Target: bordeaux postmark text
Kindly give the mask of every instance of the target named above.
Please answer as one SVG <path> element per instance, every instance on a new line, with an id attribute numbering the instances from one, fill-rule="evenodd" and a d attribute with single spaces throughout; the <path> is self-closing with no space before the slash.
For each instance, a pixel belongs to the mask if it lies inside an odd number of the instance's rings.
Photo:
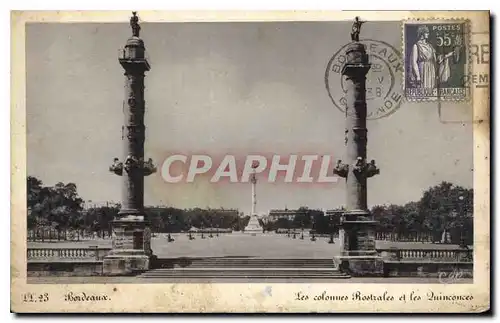
<path id="1" fill-rule="evenodd" d="M 366 51 L 370 58 L 370 69 L 366 77 L 367 119 L 379 119 L 389 115 L 396 111 L 402 103 L 402 94 L 398 76 L 402 74 L 404 65 L 400 53 L 392 46 L 385 42 L 370 39 L 360 40 L 365 47 Z M 344 84 L 345 81 L 342 75 L 342 67 L 346 61 L 346 53 L 349 43 L 341 48 L 333 55 L 328 63 L 325 75 L 325 84 L 330 98 L 335 106 L 345 113 L 347 101 L 345 96 L 346 92 Z"/>

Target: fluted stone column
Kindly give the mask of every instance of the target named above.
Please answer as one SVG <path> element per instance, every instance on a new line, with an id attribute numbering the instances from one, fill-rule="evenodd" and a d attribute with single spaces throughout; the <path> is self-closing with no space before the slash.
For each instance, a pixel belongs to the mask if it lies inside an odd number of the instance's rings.
<path id="1" fill-rule="evenodd" d="M 139 67 L 130 66 L 125 65 L 126 70 L 125 75 L 125 96 L 123 104 L 124 108 L 124 121 L 123 160 L 127 166 L 127 159 L 130 158 L 130 166 L 129 171 L 124 172 L 122 176 L 123 181 L 122 190 L 122 207 L 120 211 L 120 216 L 139 215 L 143 212 L 144 203 L 143 199 L 144 193 L 144 175 L 142 169 L 136 165 L 131 164 L 144 159 L 144 146 L 145 136 L 144 113 L 144 71 Z"/>
<path id="2" fill-rule="evenodd" d="M 344 232 L 343 236 L 341 256 L 338 258 L 342 268 L 353 276 L 378 275 L 382 273 L 382 260 L 376 255 L 375 244 L 375 222 L 367 207 L 367 179 L 379 173 L 374 161 L 367 162 L 367 135 L 366 118 L 367 114 L 366 93 L 366 75 L 370 68 L 368 57 L 364 45 L 356 41 L 349 45 L 346 54 L 347 58 L 341 74 L 345 77 L 346 97 L 346 147 L 345 160 L 337 163 L 334 173 L 346 179 L 346 210 L 343 215 L 341 225 Z"/>
<path id="3" fill-rule="evenodd" d="M 145 127 L 144 122 L 145 107 L 144 92 L 144 84 L 145 72 L 150 70 L 150 66 L 146 56 L 144 42 L 139 36 L 140 27 L 138 23 L 138 18 L 134 12 L 131 22 L 133 34 L 127 41 L 125 48 L 120 52 L 119 61 L 125 71 L 125 75 L 123 110 L 124 122 L 122 129 L 123 159 L 115 158 L 113 165 L 110 167 L 110 171 L 122 177 L 122 193 L 121 208 L 117 216 L 112 223 L 113 236 L 112 250 L 103 263 L 104 273 L 110 275 L 126 275 L 148 270 L 151 265 L 152 254 L 151 245 L 151 235 L 150 224 L 144 211 L 144 177 L 149 175 L 156 171 L 151 159 L 145 162 L 144 157 Z"/>

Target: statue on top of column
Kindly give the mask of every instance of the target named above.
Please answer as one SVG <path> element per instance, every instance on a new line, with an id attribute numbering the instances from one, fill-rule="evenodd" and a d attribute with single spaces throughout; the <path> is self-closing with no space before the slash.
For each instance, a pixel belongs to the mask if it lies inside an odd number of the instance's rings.
<path id="1" fill-rule="evenodd" d="M 359 19 L 359 17 L 356 17 L 354 22 L 352 26 L 352 30 L 351 35 L 352 41 L 354 41 L 359 42 L 359 38 L 361 27 L 361 26 L 364 22 Z"/>
<path id="2" fill-rule="evenodd" d="M 138 24 L 138 20 L 139 20 L 136 14 L 138 13 L 134 11 L 133 13 L 132 11 L 133 16 L 130 19 L 130 25 L 132 29 L 133 36 L 138 37 L 139 37 L 140 29 L 140 25 Z"/>

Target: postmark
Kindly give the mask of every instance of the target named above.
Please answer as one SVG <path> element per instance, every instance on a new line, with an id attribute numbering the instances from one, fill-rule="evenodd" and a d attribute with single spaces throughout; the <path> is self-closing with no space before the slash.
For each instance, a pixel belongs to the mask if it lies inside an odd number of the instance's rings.
<path id="1" fill-rule="evenodd" d="M 464 20 L 420 20 L 410 21 L 403 21 L 404 80 L 403 85 L 405 98 L 409 101 L 467 101 L 470 95 L 470 89 L 464 85 L 464 79 L 469 73 L 468 54 L 467 56 L 469 38 L 468 31 L 468 22 Z"/>
<path id="2" fill-rule="evenodd" d="M 470 50 L 469 52 L 470 58 L 469 63 L 479 69 L 477 70 L 469 71 L 469 73 L 463 76 L 462 81 L 463 86 L 472 89 L 489 89 L 490 79 L 489 69 L 488 69 L 490 62 L 490 46 L 489 41 L 485 41 L 482 35 L 489 35 L 489 33 L 476 33 L 471 34 L 479 38 L 483 38 L 480 42 L 473 42 L 470 46 Z"/>
<path id="3" fill-rule="evenodd" d="M 392 46 L 385 42 L 371 39 L 364 39 L 359 42 L 365 45 L 366 51 L 369 56 L 371 67 L 366 76 L 367 119 L 372 120 L 383 118 L 395 112 L 400 107 L 403 97 L 401 88 L 398 82 L 401 78 L 404 66 L 401 53 Z M 346 109 L 346 90 L 344 85 L 345 79 L 341 74 L 342 68 L 346 60 L 346 51 L 349 44 L 346 44 L 335 53 L 328 62 L 325 74 L 325 84 L 329 96 L 336 108 L 345 113 Z"/>

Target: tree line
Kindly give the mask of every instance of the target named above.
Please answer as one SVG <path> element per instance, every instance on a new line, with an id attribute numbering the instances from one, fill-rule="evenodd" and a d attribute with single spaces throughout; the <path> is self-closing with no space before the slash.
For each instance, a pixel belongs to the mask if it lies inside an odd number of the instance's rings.
<path id="1" fill-rule="evenodd" d="M 397 240 L 413 240 L 417 241 L 426 240 L 437 242 L 443 240 L 444 234 L 451 243 L 458 244 L 473 244 L 473 189 L 469 189 L 446 182 L 441 183 L 426 190 L 420 200 L 407 203 L 403 205 L 390 204 L 373 206 L 370 211 L 376 222 L 376 232 L 382 233 L 378 236 L 393 236 Z M 281 218 L 276 221 L 263 224 L 266 229 L 275 230 L 279 228 L 290 229 L 309 229 L 321 234 L 338 233 L 340 225 L 340 217 L 335 217 L 331 219 L 323 214 L 321 210 L 308 209 L 307 207 L 300 207 L 294 219 Z"/>
<path id="2" fill-rule="evenodd" d="M 391 233 L 400 237 L 426 235 L 431 236 L 433 241 L 439 241 L 444 233 L 448 233 L 454 243 L 464 242 L 472 245 L 473 237 L 473 190 L 454 185 L 448 182 L 443 182 L 427 189 L 419 200 L 400 205 L 377 205 L 372 207 L 371 211 L 377 223 L 376 232 Z M 84 202 L 77 192 L 77 186 L 73 183 L 58 183 L 53 186 L 46 186 L 37 178 L 31 176 L 27 177 L 27 205 L 28 209 L 27 222 L 29 230 L 49 228 L 61 232 L 70 230 L 111 233 L 111 222 L 120 210 L 120 204 L 112 203 L 104 206 L 84 208 Z M 220 209 L 200 208 L 182 209 L 166 206 L 146 207 L 145 212 L 154 232 L 166 232 L 171 233 L 187 231 L 193 228 L 202 229 L 213 228 L 230 229 L 234 231 L 241 231 L 247 226 L 250 217 L 235 209 Z M 292 220 L 282 218 L 272 221 L 267 218 L 259 219 L 264 231 L 274 231 L 278 229 L 302 229 L 313 230 L 318 233 L 326 233 L 339 232 L 340 217 L 329 218 L 320 210 L 301 207 Z"/>

